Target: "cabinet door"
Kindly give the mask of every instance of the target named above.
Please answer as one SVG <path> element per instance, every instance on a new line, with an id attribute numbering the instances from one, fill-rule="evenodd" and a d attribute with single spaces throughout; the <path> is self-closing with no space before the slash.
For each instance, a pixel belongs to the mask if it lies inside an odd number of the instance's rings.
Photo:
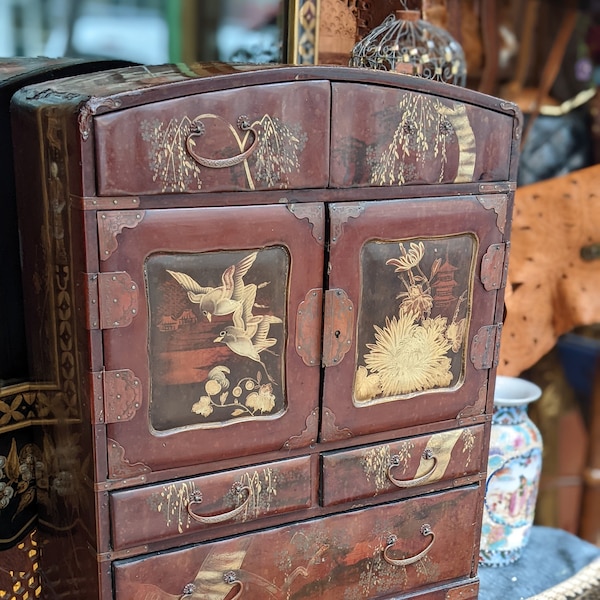
<path id="1" fill-rule="evenodd" d="M 485 410 L 488 373 L 494 359 L 482 359 L 479 347 L 494 346 L 496 296 L 502 285 L 505 249 L 502 243 L 507 196 L 499 195 L 492 197 L 466 197 L 335 204 L 329 205 L 331 229 L 329 284 L 325 302 L 324 357 L 325 370 L 323 420 L 321 438 L 325 441 L 458 418 L 462 415 L 482 414 Z"/>
<path id="2" fill-rule="evenodd" d="M 133 211 L 104 211 L 98 213 L 99 251 L 102 258 L 98 280 L 101 327 L 103 331 L 105 415 L 107 425 L 108 477 L 116 479 L 141 473 L 309 445 L 317 436 L 319 376 L 318 356 L 313 366 L 298 354 L 296 314 L 311 288 L 320 300 L 323 274 L 323 206 L 315 205 L 309 221 L 284 205 Z M 320 310 L 303 343 L 320 347 Z"/>

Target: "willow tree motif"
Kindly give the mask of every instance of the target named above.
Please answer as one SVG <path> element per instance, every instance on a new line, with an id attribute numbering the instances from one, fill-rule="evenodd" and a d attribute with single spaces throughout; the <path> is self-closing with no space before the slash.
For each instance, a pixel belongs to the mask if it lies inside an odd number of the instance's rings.
<path id="1" fill-rule="evenodd" d="M 398 105 L 398 116 L 392 139 L 387 145 L 378 144 L 370 149 L 369 160 L 372 168 L 371 181 L 372 185 L 402 185 L 417 179 L 422 170 L 422 165 L 426 164 L 429 171 L 428 178 L 441 183 L 449 178 L 448 168 L 448 147 L 458 141 L 459 151 L 459 161 L 457 179 L 468 179 L 467 172 L 473 168 L 475 155 L 474 138 L 465 108 L 462 104 L 450 108 L 437 99 L 421 95 L 405 94 Z"/>
<path id="2" fill-rule="evenodd" d="M 162 182 L 162 192 L 177 192 L 202 188 L 201 170 L 185 150 L 185 140 L 192 126 L 190 118 L 185 117 L 180 121 L 173 119 L 166 123 L 157 119 L 150 121 L 143 121 L 141 125 L 141 138 L 148 143 L 148 150 L 149 166 L 153 173 L 153 180 Z"/>
<path id="3" fill-rule="evenodd" d="M 285 176 L 298 170 L 300 165 L 299 160 L 299 155 L 306 143 L 306 134 L 294 129 L 275 117 L 264 115 L 261 120 L 255 123 L 259 132 L 259 138 L 256 150 L 254 154 L 254 171 L 257 180 L 269 187 L 273 187 L 282 182 L 285 188 Z"/>
<path id="4" fill-rule="evenodd" d="M 219 120 L 228 132 L 229 140 L 240 153 L 247 152 L 251 145 L 255 145 L 249 156 L 240 161 L 247 184 L 250 189 L 255 189 L 255 180 L 261 183 L 263 187 L 287 187 L 287 175 L 297 171 L 300 165 L 299 155 L 305 147 L 307 136 L 299 129 L 286 124 L 278 118 L 265 114 L 262 118 L 251 123 L 246 119 L 242 132 L 238 127 L 219 116 L 211 113 L 206 113 L 192 120 L 186 116 L 179 120 L 171 119 L 167 124 L 156 119 L 143 121 L 141 125 L 142 139 L 148 143 L 148 157 L 154 180 L 162 183 L 162 192 L 178 192 L 202 189 L 203 182 L 202 175 L 203 167 L 195 161 L 186 148 L 186 141 L 191 133 L 205 135 L 203 120 Z M 238 167 L 235 177 L 241 175 Z M 227 171 L 233 172 L 232 167 L 228 167 Z"/>

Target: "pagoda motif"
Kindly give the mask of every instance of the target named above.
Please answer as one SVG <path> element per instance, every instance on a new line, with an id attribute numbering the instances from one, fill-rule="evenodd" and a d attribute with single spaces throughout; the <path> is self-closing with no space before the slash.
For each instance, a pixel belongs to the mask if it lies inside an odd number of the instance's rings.
<path id="1" fill-rule="evenodd" d="M 439 268 L 435 281 L 431 284 L 434 291 L 433 301 L 435 305 L 441 309 L 444 309 L 456 302 L 457 298 L 453 292 L 454 288 L 458 285 L 453 275 L 458 268 L 449 263 L 447 258 Z"/>

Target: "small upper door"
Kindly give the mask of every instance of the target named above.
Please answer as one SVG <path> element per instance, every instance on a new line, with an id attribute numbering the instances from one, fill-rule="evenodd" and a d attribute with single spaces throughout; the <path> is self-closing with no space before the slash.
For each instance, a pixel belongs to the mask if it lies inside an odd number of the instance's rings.
<path id="1" fill-rule="evenodd" d="M 493 365 L 496 334 L 496 296 L 502 282 L 505 260 L 503 233 L 507 196 L 498 195 L 493 197 L 461 197 L 357 203 L 338 203 L 329 205 L 331 230 L 329 265 L 329 285 L 325 295 L 324 340 L 324 392 L 321 440 L 328 441 L 457 418 L 463 415 L 481 414 L 485 411 L 489 370 Z"/>
<path id="2" fill-rule="evenodd" d="M 323 207 L 318 205 L 308 220 L 301 211 L 281 205 L 261 206 L 98 212 L 101 270 L 98 280 L 104 350 L 106 410 L 109 478 L 196 464 L 309 445 L 317 438 L 319 385 L 320 311 L 312 311 L 314 323 L 300 331 L 296 317 L 311 291 L 320 302 L 323 273 Z M 298 339 L 317 359 L 298 352 Z"/>

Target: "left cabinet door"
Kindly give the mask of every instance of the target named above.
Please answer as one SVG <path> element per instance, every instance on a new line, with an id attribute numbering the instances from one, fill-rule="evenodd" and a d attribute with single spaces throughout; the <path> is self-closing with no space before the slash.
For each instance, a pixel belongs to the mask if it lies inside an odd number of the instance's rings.
<path id="1" fill-rule="evenodd" d="M 322 205 L 314 204 L 299 212 L 282 205 L 98 212 L 100 267 L 98 290 L 104 357 L 104 397 L 109 479 L 119 479 L 149 472 L 308 446 L 316 440 L 318 423 L 319 361 L 297 351 L 298 345 L 320 351 L 321 311 L 306 310 L 306 305 L 320 302 L 324 259 L 324 213 Z"/>

